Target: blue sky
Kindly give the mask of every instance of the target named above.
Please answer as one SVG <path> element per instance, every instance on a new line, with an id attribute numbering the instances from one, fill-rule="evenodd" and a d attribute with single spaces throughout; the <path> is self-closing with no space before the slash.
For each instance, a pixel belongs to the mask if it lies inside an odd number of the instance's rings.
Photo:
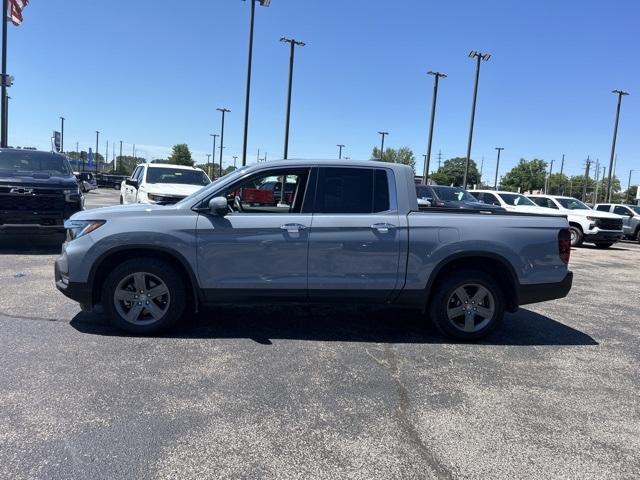
<path id="1" fill-rule="evenodd" d="M 248 161 L 254 162 L 258 148 L 272 159 L 282 157 L 288 56 L 288 48 L 279 42 L 281 36 L 295 37 L 308 43 L 296 52 L 290 158 L 335 158 L 339 142 L 347 145 L 344 156 L 369 159 L 371 148 L 379 143 L 378 130 L 391 132 L 385 144 L 391 147 L 410 146 L 416 154 L 420 170 L 426 146 L 433 81 L 425 72 L 437 69 L 449 75 L 441 81 L 434 139 L 434 155 L 441 149 L 444 158 L 465 155 L 475 63 L 466 55 L 472 49 L 490 52 L 493 58 L 482 65 L 472 158 L 485 158 L 485 176 L 493 177 L 496 146 L 504 146 L 501 175 L 523 157 L 558 161 L 566 153 L 565 171 L 575 174 L 583 170 L 587 155 L 608 163 L 616 100 L 611 90 L 618 87 L 632 93 L 623 102 L 618 142 L 618 173 L 625 185 L 629 169 L 636 168 L 635 183 L 640 181 L 637 153 L 640 141 L 640 71 L 637 54 L 640 5 L 635 1 L 478 1 L 273 0 L 269 9 L 257 6 Z M 241 153 L 249 5 L 239 0 L 194 0 L 186 3 L 167 0 L 74 0 L 56 1 L 33 0 L 26 10 L 22 27 L 10 26 L 8 71 L 16 78 L 11 94 L 10 144 L 48 148 L 51 131 L 58 128 L 60 115 L 66 116 L 65 147 L 75 149 L 76 140 L 84 150 L 95 143 L 95 130 L 101 130 L 101 153 L 105 142 L 123 140 L 127 152 L 135 141 L 139 153 L 150 158 L 166 155 L 172 144 L 187 142 L 199 162 L 211 148 L 209 133 L 218 132 L 221 118 L 215 107 L 230 107 L 225 130 L 225 163 Z"/>

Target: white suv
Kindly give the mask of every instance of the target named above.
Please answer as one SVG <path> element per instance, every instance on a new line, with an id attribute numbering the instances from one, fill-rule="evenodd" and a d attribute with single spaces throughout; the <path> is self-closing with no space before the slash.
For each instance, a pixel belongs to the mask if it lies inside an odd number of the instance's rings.
<path id="1" fill-rule="evenodd" d="M 176 203 L 211 182 L 209 178 L 204 171 L 198 168 L 187 166 L 168 164 L 145 163 L 137 166 L 130 177 L 124 180 L 121 185 L 120 204 L 151 203 L 168 205 Z"/>
<path id="2" fill-rule="evenodd" d="M 623 221 L 621 216 L 592 209 L 582 202 L 572 197 L 541 195 L 527 195 L 531 200 L 538 205 L 566 215 L 570 224 L 571 240 L 571 246 L 580 246 L 584 242 L 594 243 L 597 248 L 607 248 L 623 238 Z"/>

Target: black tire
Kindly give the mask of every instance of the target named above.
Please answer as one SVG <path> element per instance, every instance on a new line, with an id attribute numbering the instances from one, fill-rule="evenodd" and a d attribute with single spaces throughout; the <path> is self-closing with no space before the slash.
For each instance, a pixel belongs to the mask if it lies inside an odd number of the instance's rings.
<path id="1" fill-rule="evenodd" d="M 635 232 L 634 238 L 639 244 L 640 242 L 640 227 L 638 228 L 637 228 Z"/>
<path id="2" fill-rule="evenodd" d="M 121 194 L 119 201 L 120 205 L 123 205 L 123 197 Z"/>
<path id="3" fill-rule="evenodd" d="M 574 247 L 580 247 L 583 243 L 584 239 L 582 230 L 578 227 L 572 225 L 570 226 L 571 242 L 571 246 Z"/>
<path id="4" fill-rule="evenodd" d="M 467 269 L 454 272 L 449 275 L 434 288 L 429 303 L 429 316 L 439 331 L 445 336 L 456 340 L 467 341 L 479 340 L 494 331 L 503 321 L 505 306 L 504 292 L 498 281 L 492 276 L 482 271 L 473 269 Z M 447 313 L 456 291 L 462 287 L 473 293 L 474 285 L 482 286 L 490 293 L 493 303 L 493 315 L 485 321 L 481 321 L 472 313 L 474 317 L 473 323 L 479 327 L 476 331 L 464 331 L 459 323 L 454 320 L 450 320 Z M 464 304 L 454 308 L 465 308 Z M 468 318 L 463 315 L 462 320 Z"/>
<path id="5" fill-rule="evenodd" d="M 613 242 L 596 242 L 595 244 L 596 248 L 597 248 L 605 249 L 610 247 L 615 243 Z"/>
<path id="6" fill-rule="evenodd" d="M 102 303 L 104 310 L 112 324 L 118 328 L 134 334 L 151 335 L 165 331 L 173 326 L 182 315 L 185 309 L 186 290 L 183 280 L 178 272 L 168 263 L 160 259 L 148 258 L 137 258 L 124 261 L 108 274 L 103 285 Z M 154 300 L 150 299 L 144 303 L 154 302 L 156 307 L 165 312 L 156 320 L 148 309 L 143 304 L 145 295 L 137 295 L 142 301 L 137 303 L 141 311 L 139 321 L 131 322 L 122 315 L 122 311 L 133 310 L 132 302 L 117 301 L 115 295 L 117 288 L 128 278 L 137 273 L 144 273 L 146 288 L 150 291 L 153 287 L 159 285 L 154 280 L 160 280 L 166 287 L 168 294 Z M 141 293 L 134 289 L 130 293 Z"/>
<path id="7" fill-rule="evenodd" d="M 116 184 L 113 185 L 114 190 L 120 190 L 121 186 L 120 185 L 116 183 Z"/>

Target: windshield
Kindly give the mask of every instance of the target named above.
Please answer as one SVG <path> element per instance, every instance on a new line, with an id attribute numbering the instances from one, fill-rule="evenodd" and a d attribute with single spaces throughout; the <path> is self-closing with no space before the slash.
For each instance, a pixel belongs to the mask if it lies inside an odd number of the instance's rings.
<path id="1" fill-rule="evenodd" d="M 560 203 L 562 207 L 571 210 L 590 210 L 592 209 L 580 201 L 576 199 L 570 198 L 555 198 Z"/>
<path id="2" fill-rule="evenodd" d="M 452 187 L 434 186 L 432 188 L 439 200 L 446 201 L 462 201 L 478 203 L 477 199 L 463 189 L 456 187 Z"/>
<path id="3" fill-rule="evenodd" d="M 42 174 L 52 176 L 67 176 L 72 173 L 67 162 L 64 157 L 51 153 L 35 151 L 4 151 L 0 153 L 0 171 L 9 172 L 16 174 L 25 174 L 29 175 L 36 174 Z"/>
<path id="4" fill-rule="evenodd" d="M 498 195 L 509 205 L 514 206 L 536 206 L 536 204 L 523 195 L 519 194 L 514 194 L 508 193 L 506 194 L 502 193 Z"/>
<path id="5" fill-rule="evenodd" d="M 433 196 L 432 195 L 428 187 L 424 186 L 416 186 L 416 193 L 418 198 L 429 199 Z"/>
<path id="6" fill-rule="evenodd" d="M 629 208 L 631 208 L 635 213 L 636 214 L 640 215 L 640 206 L 629 206 Z"/>
<path id="7" fill-rule="evenodd" d="M 244 167 L 237 169 L 226 174 L 220 177 L 193 193 L 186 197 L 175 205 L 181 205 L 190 202 L 193 198 L 197 197 L 204 192 L 214 189 L 220 184 L 229 180 L 233 180 L 240 177 L 246 173 L 246 170 L 250 168 L 250 166 L 244 166 Z"/>
<path id="8" fill-rule="evenodd" d="M 202 170 L 193 170 L 166 168 L 165 167 L 157 168 L 149 167 L 147 172 L 146 179 L 146 183 L 155 183 L 197 185 L 205 186 L 209 184 L 210 180 Z"/>

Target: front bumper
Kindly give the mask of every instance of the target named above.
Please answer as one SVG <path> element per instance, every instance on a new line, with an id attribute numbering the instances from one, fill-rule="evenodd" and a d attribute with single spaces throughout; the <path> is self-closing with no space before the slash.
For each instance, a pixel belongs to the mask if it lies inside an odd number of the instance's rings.
<path id="1" fill-rule="evenodd" d="M 607 242 L 616 242 L 619 240 L 623 239 L 624 235 L 623 231 L 619 230 L 603 230 L 595 229 L 595 230 L 584 232 L 584 240 L 594 242 L 598 241 Z"/>
<path id="2" fill-rule="evenodd" d="M 84 309 L 90 308 L 93 303 L 93 298 L 92 291 L 88 283 L 70 282 L 68 276 L 66 258 L 62 254 L 56 261 L 54 267 L 54 278 L 57 289 L 67 297 L 81 304 Z"/>
<path id="3" fill-rule="evenodd" d="M 561 282 L 553 283 L 518 285 L 518 305 L 523 305 L 547 301 L 566 297 L 572 287 L 573 273 L 569 270 L 565 277 Z"/>

